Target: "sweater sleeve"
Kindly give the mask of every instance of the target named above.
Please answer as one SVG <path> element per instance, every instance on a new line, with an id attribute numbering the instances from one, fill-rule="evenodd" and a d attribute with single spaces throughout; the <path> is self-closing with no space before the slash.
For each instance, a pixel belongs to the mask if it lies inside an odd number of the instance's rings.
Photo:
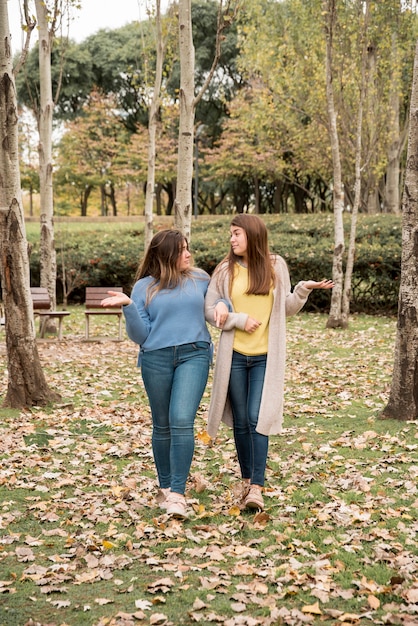
<path id="1" fill-rule="evenodd" d="M 234 313 L 229 295 L 226 291 L 224 282 L 228 280 L 226 277 L 224 281 L 217 276 L 216 270 L 210 281 L 205 299 L 205 317 L 208 323 L 216 327 L 214 320 L 214 310 L 217 303 L 221 301 L 225 303 L 229 310 L 228 316 L 222 329 L 224 331 L 232 330 L 238 328 L 244 331 L 248 316 L 246 313 Z"/>
<path id="2" fill-rule="evenodd" d="M 126 330 L 129 337 L 132 341 L 139 345 L 143 344 L 149 333 L 149 328 L 146 322 L 140 314 L 134 301 L 132 303 L 123 307 L 123 311 L 126 324 Z"/>
<path id="3" fill-rule="evenodd" d="M 123 311 L 126 324 L 126 330 L 129 338 L 137 344 L 142 345 L 148 336 L 150 331 L 151 325 L 148 312 L 145 308 L 145 303 L 146 289 L 142 281 L 138 281 L 134 287 L 131 295 L 132 303 L 123 307 Z"/>
<path id="4" fill-rule="evenodd" d="M 286 263 L 282 257 L 278 257 L 276 260 L 276 274 L 278 281 L 282 283 L 285 295 L 285 311 L 287 317 L 297 314 L 302 309 L 308 298 L 312 290 L 308 289 L 304 287 L 304 281 L 299 282 L 292 292 L 289 272 Z"/>

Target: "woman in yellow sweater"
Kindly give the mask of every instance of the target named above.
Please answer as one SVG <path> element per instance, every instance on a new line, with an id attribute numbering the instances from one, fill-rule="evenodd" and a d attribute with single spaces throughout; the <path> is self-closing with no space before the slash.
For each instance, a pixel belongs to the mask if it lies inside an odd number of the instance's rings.
<path id="1" fill-rule="evenodd" d="M 208 432 L 211 437 L 215 437 L 221 421 L 233 427 L 234 437 L 243 483 L 243 506 L 252 509 L 264 509 L 262 492 L 264 484 L 268 450 L 268 437 L 281 431 L 282 426 L 286 339 L 286 317 L 297 313 L 304 305 L 312 289 L 333 287 L 333 281 L 300 281 L 292 292 L 288 270 L 283 258 L 269 251 L 267 230 L 263 221 L 256 215 L 240 214 L 233 218 L 230 229 L 230 252 L 214 271 L 205 299 L 206 319 L 213 325 L 222 329 L 217 353 L 208 418 Z"/>

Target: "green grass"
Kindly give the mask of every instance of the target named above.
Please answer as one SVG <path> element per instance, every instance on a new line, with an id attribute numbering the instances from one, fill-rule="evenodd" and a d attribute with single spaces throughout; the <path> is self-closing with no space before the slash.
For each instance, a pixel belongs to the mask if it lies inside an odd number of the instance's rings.
<path id="1" fill-rule="evenodd" d="M 0 626 L 20 626 L 31 623 L 77 626 L 144 624 L 304 624 L 333 624 L 412 623 L 416 616 L 418 558 L 417 541 L 417 455 L 418 439 L 417 424 L 378 419 L 387 399 L 391 375 L 396 319 L 353 315 L 348 331 L 326 329 L 326 316 L 302 313 L 288 321 L 288 355 L 284 432 L 271 438 L 265 495 L 266 511 L 262 514 L 241 512 L 234 506 L 238 471 L 231 431 L 222 428 L 216 441 L 208 444 L 204 434 L 211 384 L 210 379 L 196 421 L 196 450 L 187 492 L 193 515 L 183 523 L 167 519 L 155 505 L 156 480 L 151 451 L 149 407 L 136 364 L 137 349 L 130 341 L 113 342 L 117 324 L 104 318 L 96 323 L 98 342 L 84 342 L 83 307 L 70 307 L 72 315 L 64 325 L 64 342 L 57 342 L 53 335 L 37 344 L 49 385 L 60 392 L 63 400 L 55 406 L 20 412 L 0 409 Z M 4 360 L 0 368 L 0 393 L 5 393 Z"/>

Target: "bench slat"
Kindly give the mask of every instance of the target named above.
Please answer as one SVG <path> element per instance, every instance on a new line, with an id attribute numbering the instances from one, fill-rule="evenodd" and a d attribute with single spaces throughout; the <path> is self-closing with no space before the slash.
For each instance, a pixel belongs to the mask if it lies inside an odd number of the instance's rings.
<path id="1" fill-rule="evenodd" d="M 30 288 L 33 306 L 34 310 L 38 309 L 42 309 L 42 310 L 50 308 L 50 298 L 48 292 L 46 288 L 38 287 L 32 287 Z"/>

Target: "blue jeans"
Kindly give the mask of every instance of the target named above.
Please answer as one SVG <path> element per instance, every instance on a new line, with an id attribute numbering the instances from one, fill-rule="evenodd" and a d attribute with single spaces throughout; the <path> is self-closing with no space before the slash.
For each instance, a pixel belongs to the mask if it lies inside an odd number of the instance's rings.
<path id="1" fill-rule="evenodd" d="M 160 487 L 179 493 L 184 494 L 187 480 L 194 452 L 194 421 L 207 381 L 210 363 L 210 344 L 206 342 L 196 342 L 142 353 L 141 358 L 142 377 L 149 400 L 153 421 L 152 448 Z"/>
<path id="2" fill-rule="evenodd" d="M 238 459 L 243 479 L 250 479 L 251 484 L 264 485 L 268 448 L 268 437 L 256 432 L 258 417 L 263 389 L 267 355 L 247 356 L 234 351 L 233 354 L 229 385 L 229 395 L 233 416 L 233 423 L 234 436 Z"/>

